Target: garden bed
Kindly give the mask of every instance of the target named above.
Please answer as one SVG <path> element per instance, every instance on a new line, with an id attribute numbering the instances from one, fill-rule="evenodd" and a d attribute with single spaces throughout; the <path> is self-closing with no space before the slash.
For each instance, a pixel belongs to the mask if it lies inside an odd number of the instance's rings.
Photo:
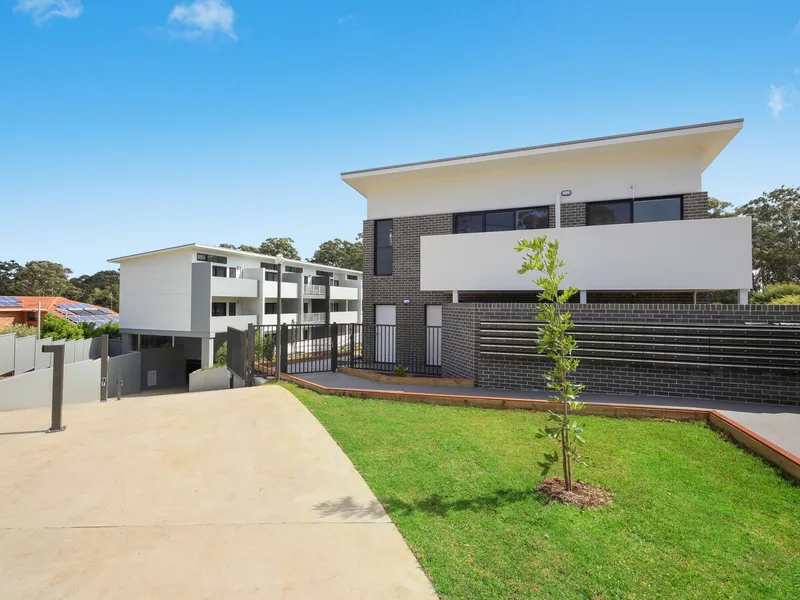
<path id="1" fill-rule="evenodd" d="M 547 419 L 543 412 L 493 411 L 412 403 L 387 402 L 323 395 L 289 386 L 342 446 L 394 520 L 443 599 L 594 598 L 796 598 L 800 565 L 800 488 L 758 457 L 725 440 L 704 422 L 673 422 L 578 416 L 586 427 L 588 467 L 576 465 L 575 478 L 611 492 L 612 505 L 585 510 L 555 502 L 551 503 L 535 488 L 543 481 L 537 463 L 552 442 L 534 437 L 536 430 Z"/>

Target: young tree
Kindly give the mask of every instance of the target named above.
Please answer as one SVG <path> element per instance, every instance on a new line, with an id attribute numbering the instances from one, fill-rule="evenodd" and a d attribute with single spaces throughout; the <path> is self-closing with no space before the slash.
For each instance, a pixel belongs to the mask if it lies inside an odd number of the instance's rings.
<path id="1" fill-rule="evenodd" d="M 50 337 L 56 340 L 62 339 L 67 340 L 84 339 L 84 333 L 82 327 L 66 319 L 55 316 L 53 313 L 46 313 L 43 319 L 41 333 L 42 338 Z"/>
<path id="2" fill-rule="evenodd" d="M 568 333 L 574 326 L 571 315 L 565 308 L 565 304 L 578 290 L 572 287 L 559 291 L 567 273 L 560 270 L 566 265 L 558 256 L 558 241 L 549 242 L 545 235 L 531 240 L 521 240 L 516 248 L 517 252 L 524 252 L 524 261 L 518 272 L 522 274 L 532 271 L 540 274 L 533 282 L 543 290 L 538 294 L 541 301 L 537 308 L 536 320 L 541 323 L 537 331 L 537 348 L 539 354 L 546 354 L 553 362 L 553 368 L 545 375 L 546 387 L 554 392 L 550 399 L 561 404 L 559 412 L 550 411 L 550 421 L 554 424 L 539 431 L 539 437 L 548 437 L 560 441 L 560 455 L 566 491 L 572 491 L 572 469 L 573 461 L 582 459 L 578 447 L 584 443 L 583 428 L 575 421 L 570 421 L 570 411 L 580 410 L 584 405 L 576 399 L 584 386 L 570 381 L 569 377 L 578 367 L 580 361 L 572 356 L 576 343 L 573 336 Z M 544 455 L 544 460 L 539 463 L 545 475 L 559 460 L 559 450 Z"/>
<path id="3" fill-rule="evenodd" d="M 61 296 L 70 297 L 66 294 L 72 294 L 78 289 L 69 282 L 71 270 L 58 263 L 47 261 L 30 261 L 17 271 L 13 287 L 16 295 L 25 296 Z"/>

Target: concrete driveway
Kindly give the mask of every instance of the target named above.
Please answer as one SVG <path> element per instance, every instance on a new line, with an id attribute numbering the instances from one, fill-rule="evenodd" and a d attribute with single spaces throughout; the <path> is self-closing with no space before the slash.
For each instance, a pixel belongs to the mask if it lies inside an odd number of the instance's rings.
<path id="1" fill-rule="evenodd" d="M 436 598 L 431 586 L 401 536 L 352 464 L 314 417 L 287 391 L 274 385 L 258 388 L 129 399 L 117 402 L 70 405 L 64 408 L 65 433 L 25 433 L 48 427 L 49 410 L 35 409 L 0 413 L 0 588 L 4 599 L 120 598 L 175 599 L 299 598 L 318 599 L 399 599 Z"/>

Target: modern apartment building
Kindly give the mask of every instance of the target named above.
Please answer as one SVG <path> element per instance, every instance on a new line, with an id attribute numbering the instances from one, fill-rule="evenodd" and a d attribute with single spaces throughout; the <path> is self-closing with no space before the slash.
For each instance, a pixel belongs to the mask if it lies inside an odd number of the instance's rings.
<path id="1" fill-rule="evenodd" d="M 342 179 L 367 199 L 367 218 L 364 223 L 364 324 L 440 325 L 442 305 L 461 302 L 535 302 L 537 292 L 530 274 L 518 275 L 522 257 L 514 250 L 518 240 L 543 235 L 558 240 L 568 276 L 565 283 L 580 289 L 579 303 L 697 303 L 708 301 L 708 291 L 737 290 L 740 303 L 746 303 L 752 280 L 751 227 L 750 218 L 709 218 L 707 193 L 703 191 L 702 174 L 744 125 L 740 119 L 398 165 L 343 173 Z"/>
<path id="2" fill-rule="evenodd" d="M 225 340 L 228 326 L 246 329 L 248 324 L 277 325 L 278 279 L 281 284 L 281 324 L 361 323 L 362 274 L 357 271 L 206 245 L 188 244 L 112 259 L 108 262 L 120 264 L 120 329 L 125 349 L 139 349 L 182 345 L 190 368 L 213 365 L 214 354 Z"/>

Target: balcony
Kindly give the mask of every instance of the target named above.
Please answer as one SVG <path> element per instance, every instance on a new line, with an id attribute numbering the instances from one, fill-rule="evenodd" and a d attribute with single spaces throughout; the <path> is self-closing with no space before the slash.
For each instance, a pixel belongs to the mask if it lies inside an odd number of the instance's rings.
<path id="1" fill-rule="evenodd" d="M 211 295 L 214 297 L 239 298 L 256 298 L 258 295 L 257 281 L 252 279 L 217 277 L 211 276 Z"/>
<path id="2" fill-rule="evenodd" d="M 281 284 L 281 298 L 298 298 L 298 283 L 290 282 L 283 281 Z M 277 281 L 264 281 L 264 298 L 277 298 Z"/>
<path id="3" fill-rule="evenodd" d="M 330 289 L 330 296 L 331 300 L 358 300 L 358 288 L 352 287 L 335 286 Z"/>
<path id="4" fill-rule="evenodd" d="M 345 324 L 358 323 L 358 311 L 341 311 L 339 312 L 331 312 L 331 323 Z"/>
<path id="5" fill-rule="evenodd" d="M 316 296 L 324 298 L 326 294 L 326 286 L 322 285 L 312 284 L 304 284 L 304 296 L 310 297 L 312 296 Z"/>
<path id="6" fill-rule="evenodd" d="M 302 319 L 304 324 L 325 324 L 325 313 L 315 313 L 304 313 Z"/>
<path id="7" fill-rule="evenodd" d="M 236 316 L 227 316 L 211 317 L 211 332 L 216 333 L 226 332 L 228 327 L 233 327 L 242 330 L 247 329 L 249 323 L 257 324 L 257 315 L 238 315 Z"/>
<path id="8" fill-rule="evenodd" d="M 288 324 L 297 323 L 298 317 L 297 313 L 281 313 L 281 324 Z M 263 317 L 263 325 L 277 325 L 277 314 L 265 314 Z"/>
<path id="9" fill-rule="evenodd" d="M 551 229 L 426 236 L 421 237 L 420 275 L 422 291 L 513 291 L 538 289 L 532 282 L 534 273 L 517 274 L 523 256 L 514 249 L 520 239 L 531 239 L 543 235 L 559 242 L 559 256 L 565 263 L 566 278 L 564 285 L 584 290 L 645 291 L 750 289 L 752 282 L 751 222 L 750 217 L 674 221 Z"/>

